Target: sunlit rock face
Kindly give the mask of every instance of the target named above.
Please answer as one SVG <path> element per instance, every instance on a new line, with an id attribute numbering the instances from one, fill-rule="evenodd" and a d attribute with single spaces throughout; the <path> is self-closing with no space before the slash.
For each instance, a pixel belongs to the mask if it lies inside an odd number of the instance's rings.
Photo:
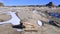
<path id="1" fill-rule="evenodd" d="M 11 19 L 11 16 L 6 14 L 0 14 L 0 22 L 6 21 Z"/>

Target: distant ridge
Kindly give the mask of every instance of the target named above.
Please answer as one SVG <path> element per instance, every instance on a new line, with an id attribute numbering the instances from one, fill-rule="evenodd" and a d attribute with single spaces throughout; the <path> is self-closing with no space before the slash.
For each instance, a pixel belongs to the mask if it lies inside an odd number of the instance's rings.
<path id="1" fill-rule="evenodd" d="M 0 1 L 0 6 L 4 6 L 5 5 L 1 2 Z"/>
<path id="2" fill-rule="evenodd" d="M 7 6 L 10 7 L 45 7 L 47 5 L 25 5 L 23 6 Z"/>

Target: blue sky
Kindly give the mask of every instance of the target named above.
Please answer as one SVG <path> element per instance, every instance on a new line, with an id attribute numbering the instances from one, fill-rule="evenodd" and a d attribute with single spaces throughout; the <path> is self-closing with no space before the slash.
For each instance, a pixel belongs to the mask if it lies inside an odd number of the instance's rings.
<path id="1" fill-rule="evenodd" d="M 9 6 L 16 5 L 40 5 L 47 4 L 47 3 L 52 1 L 54 4 L 55 5 L 56 5 L 60 4 L 60 0 L 0 0 L 0 2 L 4 3 L 5 6 Z"/>

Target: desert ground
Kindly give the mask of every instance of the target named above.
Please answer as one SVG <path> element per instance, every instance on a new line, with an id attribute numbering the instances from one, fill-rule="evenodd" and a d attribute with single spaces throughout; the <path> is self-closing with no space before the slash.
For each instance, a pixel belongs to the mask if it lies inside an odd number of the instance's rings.
<path id="1" fill-rule="evenodd" d="M 53 7 L 53 8 L 48 8 L 48 7 L 0 7 L 0 13 L 1 13 L 1 10 L 2 12 L 9 12 L 9 11 L 16 12 L 17 16 L 23 21 L 25 21 L 34 24 L 34 25 L 37 25 L 37 27 L 36 28 L 31 28 L 29 29 L 29 28 L 26 28 L 22 30 L 27 30 L 27 31 L 17 32 L 15 28 L 12 28 L 12 24 L 3 24 L 3 25 L 0 25 L 0 34 L 60 34 L 60 28 L 55 27 L 55 26 L 45 23 L 45 22 L 48 22 L 48 19 L 52 19 L 51 17 L 47 16 L 47 14 L 45 14 L 43 17 L 40 13 L 45 13 L 45 11 L 48 11 L 48 12 L 57 12 L 60 13 L 60 7 L 57 8 L 56 7 Z M 4 20 L 3 21 L 6 21 L 8 20 L 11 19 L 11 16 L 10 15 L 6 15 L 6 14 L 0 14 L 0 21 Z M 44 24 L 41 27 L 37 24 L 37 22 L 39 20 L 43 21 L 42 23 Z M 34 10 L 37 10 L 36 12 L 33 13 L 33 8 Z M 60 21 L 58 19 L 56 19 L 57 21 Z M 34 30 L 34 31 L 29 31 L 29 30 Z M 53 20 L 55 20 L 54 18 Z M 44 22 L 44 21 L 46 21 Z M 37 30 L 35 31 L 35 30 Z"/>

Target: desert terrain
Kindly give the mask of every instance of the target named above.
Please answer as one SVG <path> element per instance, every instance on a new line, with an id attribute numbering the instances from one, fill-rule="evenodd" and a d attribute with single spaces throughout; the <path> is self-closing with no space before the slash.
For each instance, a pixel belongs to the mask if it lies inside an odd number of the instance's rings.
<path id="1" fill-rule="evenodd" d="M 22 21 L 25 21 L 33 24 L 39 26 L 36 29 L 34 28 L 34 29 L 32 29 L 32 30 L 36 30 L 36 31 L 22 31 L 22 32 L 17 32 L 15 28 L 12 28 L 12 25 L 11 24 L 3 24 L 3 25 L 0 25 L 0 34 L 60 34 L 60 28 L 54 26 L 46 23 L 45 22 L 48 22 L 49 19 L 52 19 L 51 17 L 47 16 L 47 14 L 45 14 L 45 11 L 48 11 L 48 12 L 57 12 L 60 13 L 60 7 L 56 8 L 56 7 L 49 8 L 49 7 L 0 7 L 0 13 L 1 13 L 1 10 L 2 12 L 9 12 L 9 11 L 16 12 L 17 15 Z M 11 16 L 5 14 L 0 14 L 0 21 L 4 20 L 3 21 L 6 21 L 8 20 L 11 19 Z M 40 20 L 43 21 L 42 23 L 44 24 L 41 27 L 38 25 L 37 21 Z M 44 16 L 41 15 L 41 13 L 44 13 L 45 14 Z M 53 20 L 60 21 L 58 19 L 53 19 Z M 33 13 L 34 10 L 36 10 L 36 12 Z M 29 30 L 27 27 L 26 30 Z M 44 21 L 46 21 L 44 22 Z M 30 30 L 31 30 L 31 29 Z"/>

